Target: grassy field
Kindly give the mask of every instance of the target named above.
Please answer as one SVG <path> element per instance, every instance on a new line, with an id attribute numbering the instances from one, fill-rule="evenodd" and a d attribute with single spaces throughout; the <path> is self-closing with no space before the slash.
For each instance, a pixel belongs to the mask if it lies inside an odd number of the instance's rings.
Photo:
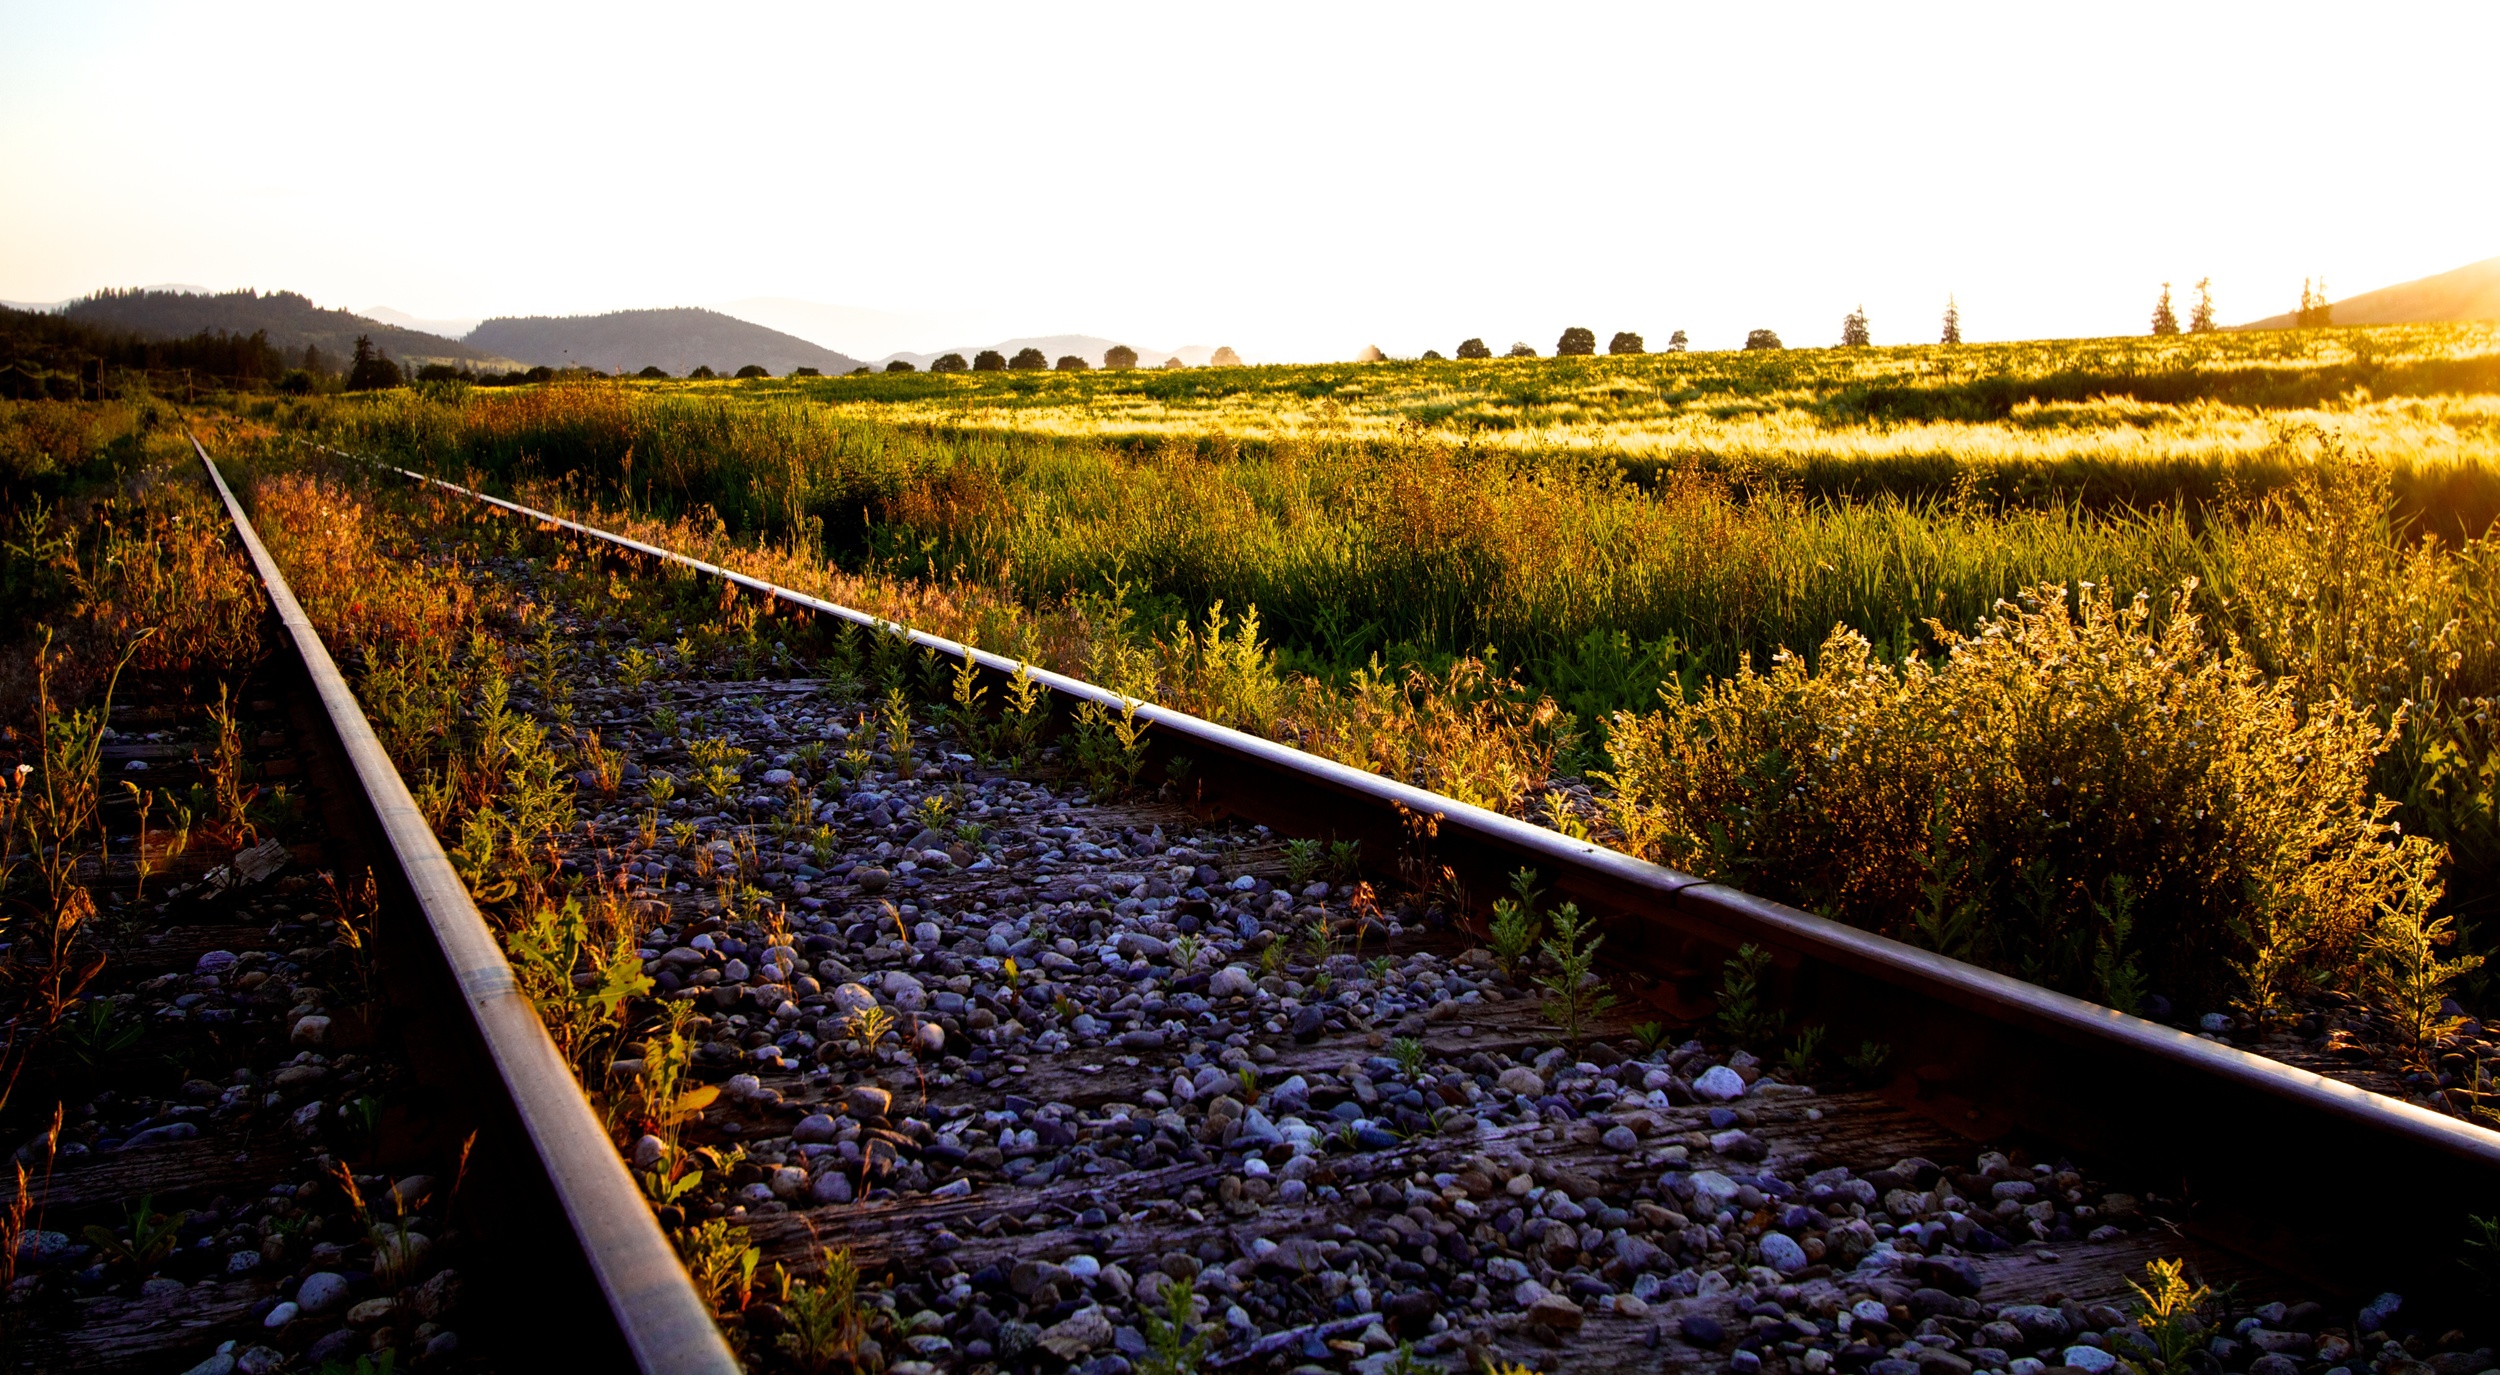
<path id="1" fill-rule="evenodd" d="M 1868 925 L 1994 961 L 2056 945 L 2035 977 L 2124 1004 L 2143 988 L 2271 1005 L 2269 962 L 2358 969 L 2383 905 L 2418 913 L 2443 879 L 2468 924 L 2482 917 L 2500 862 L 2492 699 L 2500 693 L 2500 598 L 2485 530 L 2500 507 L 2500 330 L 2458 325 L 1991 346 L 1073 374 L 978 374 L 425 391 L 244 406 L 277 433 L 522 489 L 1044 661 L 1570 827 Z M 2035 714 L 1954 742 L 1923 719 L 1941 703 L 2035 702 Z M 2078 768 L 2143 755 L 2136 738 L 2171 741 L 2173 769 L 2075 793 Z M 1386 747 L 1403 713 L 1441 723 L 1427 749 Z M 1995 743 L 1988 778 L 1937 760 Z M 2120 658 L 2128 671 L 2077 677 L 2075 655 Z M 1831 865 L 1885 865 L 1897 881 L 1859 883 Z M 1926 779 L 1877 803 L 1865 780 Z M 2273 748 L 2295 731 L 2326 732 L 2289 756 Z"/>

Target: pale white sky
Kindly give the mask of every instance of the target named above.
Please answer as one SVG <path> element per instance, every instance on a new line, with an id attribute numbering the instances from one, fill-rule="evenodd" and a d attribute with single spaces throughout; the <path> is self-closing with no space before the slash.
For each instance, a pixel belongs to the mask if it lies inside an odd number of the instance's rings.
<path id="1" fill-rule="evenodd" d="M 901 314 L 882 337 L 822 341 L 861 355 L 1063 330 L 1169 345 L 1231 343 L 1254 361 L 1348 357 L 1368 342 L 1403 355 L 1473 336 L 1549 349 L 1568 324 L 1727 348 L 1761 325 L 1797 344 L 1833 343 L 1846 310 L 1863 301 L 1878 343 L 1929 340 L 1950 291 L 1973 338 L 2141 332 L 2160 283 L 2212 276 L 2226 322 L 2289 309 L 2304 275 L 2323 272 L 2340 296 L 2500 254 L 2494 75 L 2500 5 L 2088 5 L 1094 5 L 1056 0 L 919 6 L 66 5 L 0 2 L 0 299 L 51 301 L 104 286 L 169 282 L 300 290 L 327 306 L 391 306 L 422 317 L 563 313 L 780 296 Z"/>

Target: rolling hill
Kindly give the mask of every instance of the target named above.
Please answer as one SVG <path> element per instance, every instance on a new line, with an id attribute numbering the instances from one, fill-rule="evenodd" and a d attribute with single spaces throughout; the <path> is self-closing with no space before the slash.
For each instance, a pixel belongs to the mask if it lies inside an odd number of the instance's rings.
<path id="1" fill-rule="evenodd" d="M 652 365 L 680 377 L 702 364 L 724 375 L 750 363 L 782 376 L 804 365 L 835 376 L 862 365 L 859 360 L 785 333 L 706 309 L 672 308 L 624 311 L 592 316 L 552 317 L 504 317 L 485 320 L 462 341 L 469 346 L 552 367 L 585 366 L 608 372 L 633 372 Z"/>
<path id="2" fill-rule="evenodd" d="M 2359 294 L 2333 303 L 2332 316 L 2335 325 L 2358 325 L 2500 320 L 2500 256 L 2447 272 Z M 2294 327 L 2297 318 L 2290 312 L 2237 326 L 2242 329 L 2274 329 Z"/>
<path id="3" fill-rule="evenodd" d="M 186 338 L 210 331 L 243 336 L 264 331 L 271 346 L 293 357 L 309 347 L 318 348 L 334 368 L 351 355 L 358 336 L 369 337 L 381 352 L 404 364 L 420 366 L 434 361 L 472 368 L 508 368 L 513 359 L 468 344 L 314 305 L 308 298 L 292 292 L 260 293 L 250 289 L 213 294 L 155 289 L 107 290 L 63 306 L 59 314 L 82 323 L 158 339 Z"/>

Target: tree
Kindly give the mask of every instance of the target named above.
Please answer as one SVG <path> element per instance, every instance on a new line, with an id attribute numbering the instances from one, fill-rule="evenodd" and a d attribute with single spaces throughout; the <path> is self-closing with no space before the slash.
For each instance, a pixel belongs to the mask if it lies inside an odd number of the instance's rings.
<path id="1" fill-rule="evenodd" d="M 734 374 L 735 378 L 742 380 L 767 378 L 771 375 L 766 368 L 756 364 L 748 364 L 740 367 Z"/>
<path id="2" fill-rule="evenodd" d="M 1951 345 L 1959 345 L 1962 341 L 1957 301 L 1949 293 L 1947 306 L 1943 318 L 1941 343 Z"/>
<path id="3" fill-rule="evenodd" d="M 1114 345 L 1105 351 L 1103 365 L 1106 369 L 1117 370 L 1125 370 L 1137 367 L 1138 357 L 1136 350 L 1125 345 Z"/>
<path id="4" fill-rule="evenodd" d="M 1689 345 L 1687 332 L 1680 328 L 1672 332 L 1668 345 L 1668 351 L 1679 353 L 1688 351 Z"/>
<path id="5" fill-rule="evenodd" d="M 1627 331 L 1620 331 L 1613 335 L 1608 345 L 1607 352 L 1611 355 L 1640 355 L 1645 353 L 1645 342 L 1640 334 Z"/>
<path id="6" fill-rule="evenodd" d="M 399 386 L 402 380 L 399 368 L 393 361 L 376 351 L 368 335 L 358 335 L 346 384 L 348 389 L 356 391 L 386 389 Z"/>
<path id="7" fill-rule="evenodd" d="M 863 364 L 851 370 L 844 375 L 854 377 L 872 375 L 873 369 L 867 365 Z"/>
<path id="8" fill-rule="evenodd" d="M 1456 357 L 1463 360 L 1488 359 L 1494 355 L 1481 338 L 1470 338 L 1460 343 L 1456 350 Z"/>
<path id="9" fill-rule="evenodd" d="M 699 365 L 687 374 L 688 380 L 709 380 L 718 376 L 709 365 Z"/>
<path id="10" fill-rule="evenodd" d="M 795 378 L 812 378 L 824 376 L 819 368 L 810 366 L 802 366 L 795 368 L 791 376 Z"/>
<path id="11" fill-rule="evenodd" d="M 1026 347 L 1018 352 L 1007 365 L 1014 370 L 1044 370 L 1048 365 L 1046 357 L 1038 348 Z"/>
<path id="12" fill-rule="evenodd" d="M 934 359 L 928 369 L 933 373 L 949 373 L 967 371 L 968 365 L 960 354 L 951 352 Z"/>
<path id="13" fill-rule="evenodd" d="M 1445 361 L 1444 357 L 1436 350 L 1427 349 L 1421 356 L 1422 361 Z"/>
<path id="14" fill-rule="evenodd" d="M 1586 327 L 1570 327 L 1564 330 L 1556 346 L 1555 352 L 1557 357 L 1582 356 L 1591 356 L 1595 354 L 1596 344 L 1594 332 Z"/>
<path id="15" fill-rule="evenodd" d="M 1775 331 L 1767 328 L 1760 328 L 1750 331 L 1743 346 L 1747 350 L 1782 350 L 1784 345 Z"/>
<path id="16" fill-rule="evenodd" d="M 2190 334 L 2216 333 L 2218 328 L 2210 288 L 2210 277 L 2200 279 L 2196 286 L 2198 298 L 2192 312 L 2188 328 Z"/>
<path id="17" fill-rule="evenodd" d="M 2175 336 L 2181 332 L 2171 299 L 2171 283 L 2165 282 L 2153 313 L 2151 323 L 2151 333 L 2155 336 Z"/>
<path id="18" fill-rule="evenodd" d="M 1844 317 L 1841 345 L 1845 347 L 1867 347 L 1871 341 L 1867 318 L 1862 303 Z"/>
<path id="19" fill-rule="evenodd" d="M 1164 369 L 1169 370 L 1184 369 L 1188 366 L 1185 361 L 1176 356 L 1170 356 L 1160 366 Z"/>
<path id="20" fill-rule="evenodd" d="M 1235 350 L 1229 346 L 1219 346 L 1210 357 L 1208 367 L 1237 367 L 1243 365 L 1242 360 Z"/>
<path id="21" fill-rule="evenodd" d="M 1367 345 L 1357 354 L 1356 362 L 1368 363 L 1385 361 L 1386 356 L 1377 345 Z"/>
<path id="22" fill-rule="evenodd" d="M 1523 341 L 1515 341 L 1513 345 L 1507 350 L 1504 356 L 1508 358 L 1534 358 L 1538 356 L 1536 350 L 1530 345 Z"/>
<path id="23" fill-rule="evenodd" d="M 2332 308 L 2323 278 L 2318 279 L 2313 292 L 2310 280 L 2305 278 L 2302 291 L 2301 303 L 2296 316 L 2296 325 L 2300 328 L 2326 327 L 2332 325 Z"/>
<path id="24" fill-rule="evenodd" d="M 1056 360 L 1055 369 L 1064 372 L 1079 372 L 1089 370 L 1091 365 L 1084 358 L 1074 355 L 1065 355 Z"/>
<path id="25" fill-rule="evenodd" d="M 900 358 L 889 361 L 884 370 L 887 374 L 903 373 L 911 373 L 917 371 L 916 367 L 906 360 Z"/>
<path id="26" fill-rule="evenodd" d="M 980 350 L 971 363 L 972 370 L 983 372 L 1005 370 L 1007 366 L 1007 359 L 996 350 Z"/>

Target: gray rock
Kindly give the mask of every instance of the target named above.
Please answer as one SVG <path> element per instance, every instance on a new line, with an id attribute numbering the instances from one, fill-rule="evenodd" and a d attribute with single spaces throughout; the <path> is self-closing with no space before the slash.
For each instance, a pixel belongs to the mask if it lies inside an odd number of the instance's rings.
<path id="1" fill-rule="evenodd" d="M 188 1369 L 183 1375 L 232 1375 L 236 1368 L 236 1358 L 230 1353 L 220 1352 Z"/>
<path id="2" fill-rule="evenodd" d="M 1496 1080 L 1496 1088 L 1528 1098 L 1541 1097 L 1545 1090 L 1544 1081 L 1535 1071 L 1524 1066 L 1514 1066 L 1501 1071 Z"/>
<path id="3" fill-rule="evenodd" d="M 1253 990 L 1256 984 L 1248 970 L 1238 965 L 1232 965 L 1219 970 L 1211 977 L 1208 987 L 1208 995 L 1213 998 L 1247 997 Z"/>
<path id="4" fill-rule="evenodd" d="M 1715 1102 L 1731 1101 L 1743 1097 L 1748 1089 L 1744 1080 L 1736 1071 L 1722 1065 L 1711 1067 L 1695 1079 L 1693 1085 L 1693 1094 L 1704 1101 Z"/>
<path id="5" fill-rule="evenodd" d="M 2391 1292 L 2383 1292 L 2360 1310 L 2358 1322 L 2358 1332 L 2363 1335 L 2376 1331 L 2383 1331 L 2387 1323 L 2401 1311 L 2404 1301 L 2401 1295 Z"/>
<path id="6" fill-rule="evenodd" d="M 2248 1375 L 2301 1375 L 2303 1368 L 2300 1362 L 2291 1356 L 2269 1352 L 2258 1356 L 2249 1366 Z"/>
<path id="7" fill-rule="evenodd" d="M 1601 1136 L 1601 1144 L 1607 1148 L 1619 1152 L 1630 1152 L 1637 1149 L 1639 1144 L 1639 1137 L 1630 1127 L 1619 1124 L 1607 1129 Z"/>
<path id="8" fill-rule="evenodd" d="M 350 1284 L 342 1275 L 332 1271 L 319 1271 L 307 1277 L 298 1288 L 294 1301 L 301 1313 L 318 1317 L 344 1305 L 350 1293 Z"/>
<path id="9" fill-rule="evenodd" d="M 1703 1170 L 1692 1173 L 1691 1180 L 1695 1193 L 1695 1208 L 1705 1221 L 1734 1205 L 1739 1186 L 1729 1177 L 1717 1171 Z"/>
<path id="10" fill-rule="evenodd" d="M 2065 1340 L 2073 1331 L 2060 1309 L 2043 1305 L 2026 1304 L 2008 1306 L 1999 1311 L 1998 1319 L 2018 1329 L 2022 1343 L 2033 1348 L 2045 1347 Z"/>
<path id="11" fill-rule="evenodd" d="M 293 1024 L 289 1039 L 291 1044 L 306 1047 L 319 1047 L 328 1044 L 331 1025 L 331 1020 L 328 1016 L 314 1014 L 301 1017 Z"/>
<path id="12" fill-rule="evenodd" d="M 850 1179 L 839 1169 L 833 1169 L 817 1176 L 809 1187 L 808 1196 L 810 1203 L 820 1206 L 846 1204 L 853 1200 L 854 1192 Z"/>
<path id="13" fill-rule="evenodd" d="M 2080 1345 L 2064 1348 L 2061 1358 L 2063 1364 L 2085 1371 L 2089 1375 L 2104 1375 L 2118 1366 L 2117 1358 L 2099 1347 Z"/>
<path id="14" fill-rule="evenodd" d="M 1773 1269 L 1783 1274 L 1793 1274 L 1806 1268 L 1811 1262 L 1803 1249 L 1795 1240 L 1780 1232 L 1766 1232 L 1759 1241 L 1759 1248 L 1763 1261 Z M 1961 1375 L 1969 1375 L 1966 1365 Z"/>

